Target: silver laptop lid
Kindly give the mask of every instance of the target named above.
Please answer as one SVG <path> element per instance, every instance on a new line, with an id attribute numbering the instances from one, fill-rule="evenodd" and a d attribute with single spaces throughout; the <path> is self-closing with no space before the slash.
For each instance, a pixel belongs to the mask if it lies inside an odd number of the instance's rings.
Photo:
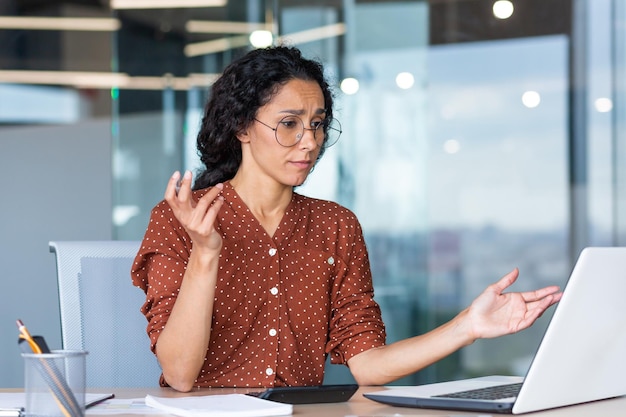
<path id="1" fill-rule="evenodd" d="M 563 297 L 558 304 L 517 398 L 495 400 L 451 399 L 440 395 L 520 381 L 523 378 L 494 376 L 453 381 L 410 387 L 388 389 L 384 391 L 365 393 L 365 397 L 388 404 L 410 407 L 456 410 L 467 410 L 518 414 L 626 395 L 626 247 L 591 247 L 582 251 L 566 285 Z"/>
<path id="2" fill-rule="evenodd" d="M 626 394 L 626 247 L 590 247 L 582 251 L 571 274 L 562 298 L 556 309 L 533 361 L 513 409 L 513 413 L 522 413 L 619 396 Z"/>

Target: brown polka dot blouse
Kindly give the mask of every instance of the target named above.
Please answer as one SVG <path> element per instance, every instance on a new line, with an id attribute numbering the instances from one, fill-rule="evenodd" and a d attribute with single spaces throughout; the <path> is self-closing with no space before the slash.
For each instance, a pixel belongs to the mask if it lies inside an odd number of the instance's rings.
<path id="1" fill-rule="evenodd" d="M 379 307 L 373 299 L 373 289 L 368 256 L 359 222 L 351 211 L 335 203 L 306 197 L 295 193 L 273 237 L 268 235 L 227 181 L 222 189 L 225 202 L 220 212 L 216 228 L 223 237 L 210 339 L 204 365 L 195 383 L 199 387 L 241 387 L 317 385 L 322 383 L 326 355 L 330 354 L 332 363 L 343 363 L 359 353 L 385 344 L 385 331 Z M 146 292 L 146 302 L 141 309 L 148 321 L 148 331 L 153 352 L 174 305 L 192 246 L 190 238 L 172 213 L 168 204 L 163 200 L 152 211 L 147 230 L 131 271 L 133 283 Z M 198 199 L 205 191 L 193 192 Z"/>

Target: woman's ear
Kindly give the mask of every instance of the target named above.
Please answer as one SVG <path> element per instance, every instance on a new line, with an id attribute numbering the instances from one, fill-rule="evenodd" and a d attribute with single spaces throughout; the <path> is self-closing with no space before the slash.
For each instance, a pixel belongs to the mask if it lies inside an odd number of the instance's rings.
<path id="1" fill-rule="evenodd" d="M 236 136 L 241 143 L 246 143 L 250 142 L 250 139 L 249 128 L 243 128 L 238 132 Z"/>

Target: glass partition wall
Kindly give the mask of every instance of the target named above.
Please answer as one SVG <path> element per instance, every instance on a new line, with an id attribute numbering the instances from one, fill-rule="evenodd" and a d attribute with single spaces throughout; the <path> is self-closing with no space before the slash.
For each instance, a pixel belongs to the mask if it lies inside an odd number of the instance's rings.
<path id="1" fill-rule="evenodd" d="M 589 245 L 626 245 L 624 113 L 624 9 L 619 0 L 529 0 L 495 1 L 473 0 L 408 0 L 404 1 L 322 0 L 213 1 L 218 6 L 181 7 L 188 2 L 136 10 L 130 1 L 59 2 L 58 7 L 34 7 L 35 2 L 11 0 L 0 8 L 5 17 L 98 17 L 111 24 L 110 29 L 96 32 L 28 28 L 26 20 L 18 30 L 1 18 L 0 127 L 26 124 L 81 123 L 94 118 L 109 118 L 113 150 L 112 231 L 116 239 L 141 239 L 152 207 L 161 199 L 168 178 L 174 170 L 196 169 L 195 137 L 210 85 L 228 63 L 253 47 L 252 42 L 288 43 L 300 47 L 306 56 L 323 60 L 336 94 L 336 116 L 344 126 L 340 143 L 329 149 L 299 193 L 339 202 L 354 211 L 361 221 L 370 253 L 376 291 L 391 342 L 427 331 L 461 311 L 483 288 L 517 266 L 522 274 L 514 289 L 524 290 L 554 283 L 564 285 L 579 249 Z M 412 384 L 487 373 L 524 374 L 549 318 L 549 312 L 530 330 L 495 340 L 483 340 L 398 383 Z M 72 117 L 56 115 L 61 108 L 56 104 L 39 110 L 16 99 L 51 93 L 74 100 Z M 349 382 L 351 378 L 345 367 L 328 366 L 327 383 Z M 59 79 L 35 79 L 32 70 L 48 70 Z M 50 67 L 45 54 L 54 54 L 57 64 Z M 43 48 L 42 39 L 55 46 Z"/>

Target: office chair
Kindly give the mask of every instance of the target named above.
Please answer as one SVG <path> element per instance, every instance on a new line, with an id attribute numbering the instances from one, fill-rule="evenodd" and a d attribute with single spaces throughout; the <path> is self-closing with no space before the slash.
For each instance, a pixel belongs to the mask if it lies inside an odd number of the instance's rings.
<path id="1" fill-rule="evenodd" d="M 132 285 L 130 274 L 131 265 L 140 245 L 139 241 L 51 241 L 49 245 L 56 258 L 63 348 L 87 350 L 87 387 L 157 387 L 161 370 L 156 358 L 150 350 L 150 342 L 146 332 L 147 321 L 139 310 L 145 300 L 144 292 Z"/>

